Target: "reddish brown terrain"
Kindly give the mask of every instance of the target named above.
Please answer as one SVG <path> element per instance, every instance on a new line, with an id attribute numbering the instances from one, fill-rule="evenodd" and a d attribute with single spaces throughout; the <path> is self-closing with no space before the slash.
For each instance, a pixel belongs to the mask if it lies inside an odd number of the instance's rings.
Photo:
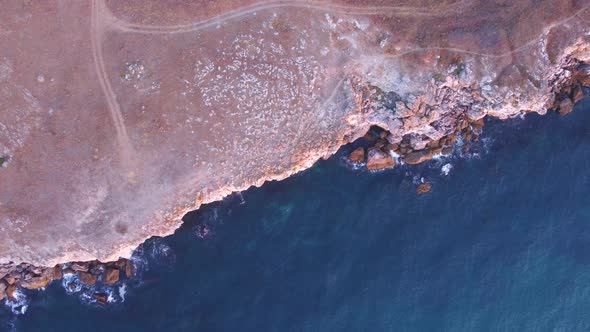
<path id="1" fill-rule="evenodd" d="M 227 195 L 270 180 L 283 179 L 334 153 L 340 146 L 364 135 L 372 124 L 387 129 L 386 144 L 368 153 L 383 158 L 386 148 L 406 157 L 407 163 L 417 163 L 452 145 L 457 128 L 464 128 L 486 116 L 505 118 L 554 108 L 566 114 L 589 82 L 590 48 L 590 3 L 586 0 L 518 0 L 246 1 L 114 0 L 54 1 L 5 1 L 0 12 L 0 164 L 0 263 L 25 262 L 48 267 L 62 262 L 98 259 L 108 261 L 125 255 L 150 236 L 172 234 L 186 212 Z M 381 160 L 380 165 L 393 166 L 392 162 Z"/>

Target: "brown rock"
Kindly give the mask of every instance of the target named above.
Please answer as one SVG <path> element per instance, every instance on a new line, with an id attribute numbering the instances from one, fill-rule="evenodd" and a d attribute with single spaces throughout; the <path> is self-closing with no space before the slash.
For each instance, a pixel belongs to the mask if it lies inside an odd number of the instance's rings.
<path id="1" fill-rule="evenodd" d="M 114 265 L 118 267 L 119 268 L 125 268 L 125 267 L 127 264 L 127 260 L 122 258 L 121 258 L 115 262 L 114 261 Z M 364 152 L 363 150 L 363 154 L 364 156 Z"/>
<path id="2" fill-rule="evenodd" d="M 581 100 L 584 96 L 584 92 L 581 85 L 579 83 L 575 85 L 574 85 L 572 93 L 572 99 L 574 103 L 576 103 Z"/>
<path id="3" fill-rule="evenodd" d="M 349 156 L 349 160 L 353 163 L 360 163 L 364 162 L 365 158 L 365 151 L 363 147 L 359 147 L 353 151 L 352 152 Z"/>
<path id="4" fill-rule="evenodd" d="M 6 291 L 7 285 L 2 281 L 0 281 L 0 301 L 4 299 L 6 295 Z"/>
<path id="5" fill-rule="evenodd" d="M 386 146 L 386 150 L 389 151 L 398 152 L 399 150 L 399 144 L 389 144 Z"/>
<path id="6" fill-rule="evenodd" d="M 473 121 L 471 123 L 472 128 L 480 130 L 483 128 L 484 124 L 484 118 L 481 118 L 481 119 Z"/>
<path id="7" fill-rule="evenodd" d="M 449 155 L 451 154 L 453 150 L 452 147 L 448 146 L 446 147 L 444 147 L 441 152 L 442 152 L 443 155 Z"/>
<path id="8" fill-rule="evenodd" d="M 104 274 L 104 283 L 107 284 L 114 284 L 118 282 L 120 278 L 120 272 L 118 268 L 106 268 Z"/>
<path id="9" fill-rule="evenodd" d="M 441 146 L 437 147 L 436 147 L 431 150 L 433 155 L 436 155 L 442 152 L 443 148 L 444 147 L 439 147 Z"/>
<path id="10" fill-rule="evenodd" d="M 78 274 L 79 280 L 83 283 L 87 285 L 92 286 L 96 284 L 97 278 L 96 276 L 90 273 L 86 272 L 79 272 Z"/>
<path id="11" fill-rule="evenodd" d="M 7 275 L 9 276 L 5 276 L 4 279 L 7 283 L 7 284 L 11 285 L 15 284 L 16 280 L 17 280 L 15 276 L 11 275 Z"/>
<path id="12" fill-rule="evenodd" d="M 57 280 L 62 278 L 63 276 L 62 270 L 60 265 L 56 265 L 52 270 L 52 279 Z"/>
<path id="13" fill-rule="evenodd" d="M 395 166 L 395 162 L 392 157 L 384 152 L 377 148 L 371 148 L 368 150 L 367 165 L 367 169 L 372 170 L 379 170 Z"/>
<path id="14" fill-rule="evenodd" d="M 106 294 L 102 293 L 96 293 L 93 295 L 97 302 L 98 303 L 102 305 L 104 305 L 107 303 L 108 297 Z"/>
<path id="15" fill-rule="evenodd" d="M 81 272 L 79 271 L 86 272 L 89 270 L 89 263 L 87 262 L 75 262 L 70 265 L 71 266 L 69 267 L 75 271 Z"/>
<path id="16" fill-rule="evenodd" d="M 431 150 L 429 149 L 425 149 L 423 150 L 417 151 L 410 153 L 404 158 L 404 162 L 408 164 L 418 164 L 423 162 L 432 158 L 433 155 Z"/>
<path id="17" fill-rule="evenodd" d="M 16 300 L 14 296 L 14 293 L 17 289 L 16 285 L 9 285 L 6 289 L 6 295 L 8 300 Z"/>
<path id="18" fill-rule="evenodd" d="M 432 185 L 429 183 L 422 183 L 417 187 L 416 192 L 418 194 L 423 194 L 427 193 L 432 189 Z"/>
<path id="19" fill-rule="evenodd" d="M 375 141 L 376 139 L 376 138 L 371 132 L 367 132 L 363 137 L 366 141 L 371 142 Z"/>
<path id="20" fill-rule="evenodd" d="M 381 149 L 385 147 L 388 142 L 384 139 L 378 139 L 375 144 L 374 147 Z"/>
<path id="21" fill-rule="evenodd" d="M 440 141 L 438 140 L 434 140 L 429 142 L 428 142 L 426 146 L 429 148 L 435 148 L 439 146 L 440 146 Z"/>
<path id="22" fill-rule="evenodd" d="M 389 133 L 386 131 L 384 130 L 379 133 L 379 137 L 382 139 L 386 139 L 388 137 Z"/>
<path id="23" fill-rule="evenodd" d="M 27 289 L 37 289 L 46 287 L 52 280 L 49 276 L 45 275 L 40 275 L 42 276 L 36 276 L 31 278 L 27 280 L 23 280 L 20 282 L 20 286 Z"/>
<path id="24" fill-rule="evenodd" d="M 457 135 L 453 134 L 451 135 L 449 135 L 448 140 L 448 145 L 451 145 L 455 143 L 457 139 Z"/>
<path id="25" fill-rule="evenodd" d="M 573 110 L 573 104 L 570 98 L 565 98 L 559 103 L 558 107 L 558 111 L 560 115 L 565 115 L 569 113 Z"/>
<path id="26" fill-rule="evenodd" d="M 132 278 L 135 274 L 135 267 L 131 261 L 128 261 L 125 267 L 125 274 L 127 278 Z"/>

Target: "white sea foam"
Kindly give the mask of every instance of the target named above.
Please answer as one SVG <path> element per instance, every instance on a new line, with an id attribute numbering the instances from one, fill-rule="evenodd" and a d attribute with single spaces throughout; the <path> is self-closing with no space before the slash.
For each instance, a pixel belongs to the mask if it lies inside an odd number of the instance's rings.
<path id="1" fill-rule="evenodd" d="M 127 291 L 127 287 L 124 283 L 123 285 L 119 286 L 118 291 L 119 289 L 119 295 L 121 299 L 121 302 L 124 302 L 125 300 L 125 295 Z"/>
<path id="2" fill-rule="evenodd" d="M 24 293 L 23 293 L 18 289 L 13 292 L 13 295 L 14 299 L 12 300 L 7 300 L 5 301 L 5 305 L 10 309 L 12 313 L 17 315 L 21 315 L 25 314 L 28 308 L 29 299 L 28 299 Z"/>
<path id="3" fill-rule="evenodd" d="M 449 163 L 446 163 L 441 169 L 441 174 L 448 176 L 453 167 L 453 165 Z"/>

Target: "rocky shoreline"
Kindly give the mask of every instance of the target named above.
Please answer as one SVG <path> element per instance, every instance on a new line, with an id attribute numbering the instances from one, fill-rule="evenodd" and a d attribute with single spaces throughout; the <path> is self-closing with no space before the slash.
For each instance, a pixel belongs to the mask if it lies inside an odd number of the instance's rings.
<path id="1" fill-rule="evenodd" d="M 425 162 L 439 155 L 447 156 L 453 153 L 454 149 L 460 148 L 463 153 L 468 153 L 472 143 L 478 142 L 484 127 L 484 117 L 474 120 L 467 117 L 462 117 L 450 135 L 426 143 L 424 149 L 417 149 L 412 145 L 410 137 L 403 137 L 400 143 L 391 143 L 396 138 L 388 130 L 375 126 L 371 127 L 367 133 L 358 140 L 363 141 L 363 145 L 356 148 L 349 154 L 348 158 L 351 164 L 365 168 L 370 171 L 378 171 L 395 167 L 398 163 L 413 165 Z M 137 267 L 133 260 L 122 258 L 111 262 L 101 262 L 97 260 L 81 262 L 70 262 L 49 267 L 40 267 L 25 263 L 17 264 L 0 264 L 0 301 L 18 301 L 14 293 L 23 289 L 32 290 L 43 289 L 53 281 L 58 281 L 70 278 L 67 286 L 72 293 L 80 290 L 75 280 L 86 286 L 107 285 L 116 285 L 135 277 Z M 557 90 L 552 110 L 564 116 L 571 112 L 576 104 L 586 96 L 590 85 L 590 80 L 580 80 L 580 76 L 574 75 L 570 85 L 563 86 Z M 97 291 L 92 294 L 94 302 L 100 305 L 107 305 L 107 294 Z M 417 185 L 416 194 L 426 194 L 432 189 L 432 185 L 428 182 Z M 460 140 L 460 147 L 456 144 Z"/>
<path id="2" fill-rule="evenodd" d="M 107 285 L 111 286 L 120 284 L 125 281 L 134 278 L 136 274 L 136 266 L 132 260 L 122 258 L 116 261 L 104 263 L 96 260 L 85 262 L 73 262 L 57 265 L 53 267 L 39 267 L 24 263 L 16 265 L 10 264 L 6 264 L 0 265 L 0 301 L 15 302 L 19 300 L 17 295 L 24 289 L 31 290 L 41 290 L 48 286 L 51 282 L 67 280 L 67 283 L 63 286 L 67 287 L 69 292 L 77 292 L 81 290 L 78 282 L 85 286 L 93 287 L 99 285 Z M 107 305 L 108 294 L 99 290 L 91 294 L 93 300 L 100 305 Z"/>
<path id="3" fill-rule="evenodd" d="M 3 287 L 40 286 L 58 277 L 53 266 L 60 263 L 62 276 L 68 261 L 116 261 L 120 257 L 130 257 L 133 250 L 149 237 L 170 235 L 180 226 L 183 215 L 201 206 L 268 181 L 281 180 L 312 166 L 318 159 L 330 157 L 342 146 L 361 138 L 373 125 L 383 129 L 374 135 L 370 148 L 355 151 L 351 160 L 373 170 L 395 167 L 396 163 L 415 164 L 452 152 L 455 147 L 468 150 L 481 133 L 484 116 L 504 119 L 532 112 L 543 114 L 550 108 L 567 115 L 590 82 L 590 7 L 582 2 L 536 1 L 534 6 L 527 0 L 512 1 L 501 7 L 478 1 L 402 10 L 359 2 L 352 8 L 344 0 L 336 7 L 319 2 L 313 11 L 302 0 L 265 6 L 255 15 L 240 0 L 207 12 L 186 12 L 183 4 L 167 5 L 169 21 L 147 12 L 156 22 L 129 22 L 142 6 L 124 6 L 97 0 L 73 3 L 65 9 L 52 2 L 27 6 L 8 5 L 0 17 L 12 33 L 0 34 L 0 46 L 14 52 L 0 55 L 0 143 L 0 229 L 7 240 L 0 243 L 0 263 L 4 263 Z M 191 22 L 213 19 L 233 29 L 219 29 L 206 25 L 177 25 L 175 13 L 186 13 Z M 91 273 L 99 282 L 106 277 L 101 269 Z M 52 268 L 39 268 L 16 263 L 20 261 Z M 418 189 L 421 194 L 431 189 L 427 184 Z M 92 277 L 82 272 L 81 276 L 92 282 Z M 71 48 L 73 39 L 79 47 Z"/>

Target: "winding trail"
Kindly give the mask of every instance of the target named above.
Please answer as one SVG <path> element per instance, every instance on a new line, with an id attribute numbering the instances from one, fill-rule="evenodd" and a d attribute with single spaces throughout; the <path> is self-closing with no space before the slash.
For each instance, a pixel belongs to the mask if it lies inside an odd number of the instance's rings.
<path id="1" fill-rule="evenodd" d="M 134 150 L 130 141 L 121 111 L 120 107 L 116 99 L 116 96 L 109 81 L 105 68 L 102 47 L 102 27 L 101 22 L 102 8 L 104 5 L 101 0 L 92 0 L 91 28 L 91 45 L 95 68 L 102 89 L 106 98 L 110 115 L 112 119 L 116 130 L 117 140 L 120 149 L 120 153 L 124 163 L 130 165 L 134 159 Z"/>
<path id="2" fill-rule="evenodd" d="M 464 2 L 464 0 L 447 5 L 445 10 L 436 12 L 432 9 L 421 9 L 414 7 L 388 6 L 377 6 L 365 7 L 331 4 L 319 1 L 301 0 L 273 0 L 260 2 L 233 10 L 201 21 L 180 25 L 160 26 L 131 23 L 118 18 L 105 6 L 105 13 L 110 24 L 119 30 L 127 32 L 146 34 L 173 34 L 197 31 L 218 25 L 228 20 L 240 17 L 260 11 L 281 8 L 299 8 L 313 10 L 320 10 L 327 11 L 333 14 L 348 15 L 381 15 L 385 14 L 399 16 L 437 16 L 442 14 L 451 13 L 461 14 L 460 7 Z"/>

